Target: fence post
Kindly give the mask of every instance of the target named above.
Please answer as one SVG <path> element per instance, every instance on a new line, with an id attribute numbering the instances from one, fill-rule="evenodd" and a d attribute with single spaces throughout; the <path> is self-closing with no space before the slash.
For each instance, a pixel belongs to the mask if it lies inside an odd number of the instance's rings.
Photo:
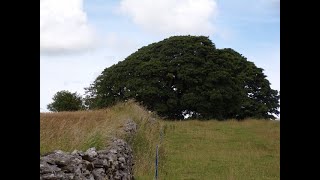
<path id="1" fill-rule="evenodd" d="M 156 151 L 156 155 L 155 168 L 156 166 L 155 171 L 155 180 L 158 180 L 158 146 L 157 144 Z"/>
<path id="2" fill-rule="evenodd" d="M 163 136 L 163 127 L 161 127 L 160 132 L 160 141 L 157 145 L 156 148 L 156 152 L 155 167 L 155 180 L 158 180 L 158 166 L 159 154 L 158 150 L 159 152 L 158 148 L 159 150 L 159 146 L 162 142 Z"/>

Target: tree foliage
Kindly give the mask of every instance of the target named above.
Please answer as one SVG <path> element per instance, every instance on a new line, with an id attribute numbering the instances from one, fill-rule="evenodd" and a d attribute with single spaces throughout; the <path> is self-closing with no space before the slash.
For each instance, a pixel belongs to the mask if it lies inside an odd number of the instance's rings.
<path id="1" fill-rule="evenodd" d="M 256 67 L 254 63 L 249 61 L 242 55 L 230 48 L 222 49 L 217 49 L 208 37 L 202 36 L 174 36 L 141 48 L 137 51 L 129 56 L 124 60 L 104 70 L 86 90 L 86 103 L 90 109 L 100 108 L 112 105 L 116 102 L 127 100 L 132 98 L 141 103 L 150 110 L 155 111 L 161 116 L 172 119 L 183 119 L 186 114 L 193 118 L 206 119 L 225 119 L 232 118 L 241 119 L 249 117 L 262 118 L 274 118 L 273 114 L 279 115 L 279 99 L 280 97 L 279 92 L 270 88 L 270 84 L 263 72 L 263 69 Z"/>
<path id="2" fill-rule="evenodd" d="M 48 110 L 56 112 L 65 111 L 76 111 L 80 110 L 84 108 L 82 98 L 79 94 L 75 93 L 72 93 L 68 91 L 63 90 L 56 93 L 53 98 L 53 102 L 52 103 L 47 105 Z"/>

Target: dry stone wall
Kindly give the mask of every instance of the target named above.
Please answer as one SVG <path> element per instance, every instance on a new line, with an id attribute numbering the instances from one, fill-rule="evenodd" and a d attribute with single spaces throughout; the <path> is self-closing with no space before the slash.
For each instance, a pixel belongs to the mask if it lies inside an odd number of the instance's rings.
<path id="1" fill-rule="evenodd" d="M 122 139 L 116 139 L 115 137 L 110 145 L 107 149 L 97 151 L 94 147 L 89 149 L 85 152 L 78 151 L 76 150 L 71 153 L 65 152 L 58 150 L 40 157 L 40 180 L 106 180 L 104 179 L 113 180 L 134 180 L 133 171 L 133 154 L 132 149 L 129 144 Z M 126 123 L 124 131 L 131 135 L 137 131 L 137 125 L 131 120 Z"/>

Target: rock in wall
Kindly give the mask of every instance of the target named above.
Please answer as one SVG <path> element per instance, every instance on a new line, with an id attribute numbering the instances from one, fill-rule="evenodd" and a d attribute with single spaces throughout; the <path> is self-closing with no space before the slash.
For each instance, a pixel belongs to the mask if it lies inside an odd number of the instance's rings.
<path id="1" fill-rule="evenodd" d="M 65 152 L 58 150 L 40 157 L 40 180 L 106 180 L 104 179 L 113 180 L 134 180 L 133 171 L 133 153 L 131 148 L 128 143 L 121 139 L 114 139 L 110 145 L 107 149 L 98 151 L 94 148 L 90 148 L 85 152 L 78 151 L 76 150 L 71 153 Z M 134 133 L 136 129 L 136 125 L 133 121 L 129 121 L 126 125 L 125 131 L 130 131 L 127 133 Z"/>

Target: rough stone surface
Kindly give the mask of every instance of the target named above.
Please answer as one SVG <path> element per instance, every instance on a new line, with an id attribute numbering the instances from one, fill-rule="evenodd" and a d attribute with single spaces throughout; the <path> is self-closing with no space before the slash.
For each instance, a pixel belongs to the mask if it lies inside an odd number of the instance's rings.
<path id="1" fill-rule="evenodd" d="M 136 124 L 133 120 L 129 119 L 125 125 L 124 127 L 124 131 L 128 134 L 132 134 L 131 135 L 135 133 L 136 133 L 137 129 L 137 125 Z"/>
<path id="2" fill-rule="evenodd" d="M 134 180 L 133 171 L 133 153 L 131 148 L 127 142 L 122 139 L 118 139 L 114 138 L 112 142 L 108 148 L 103 150 L 97 151 L 94 147 L 89 149 L 85 152 L 75 150 L 71 153 L 60 151 L 62 150 L 57 150 L 53 152 L 40 157 L 40 180 L 117 180 L 115 179 L 124 180 Z M 132 121 L 130 121 L 125 125 L 124 129 L 128 134 L 132 134 L 136 132 L 137 128 L 136 124 Z"/>

